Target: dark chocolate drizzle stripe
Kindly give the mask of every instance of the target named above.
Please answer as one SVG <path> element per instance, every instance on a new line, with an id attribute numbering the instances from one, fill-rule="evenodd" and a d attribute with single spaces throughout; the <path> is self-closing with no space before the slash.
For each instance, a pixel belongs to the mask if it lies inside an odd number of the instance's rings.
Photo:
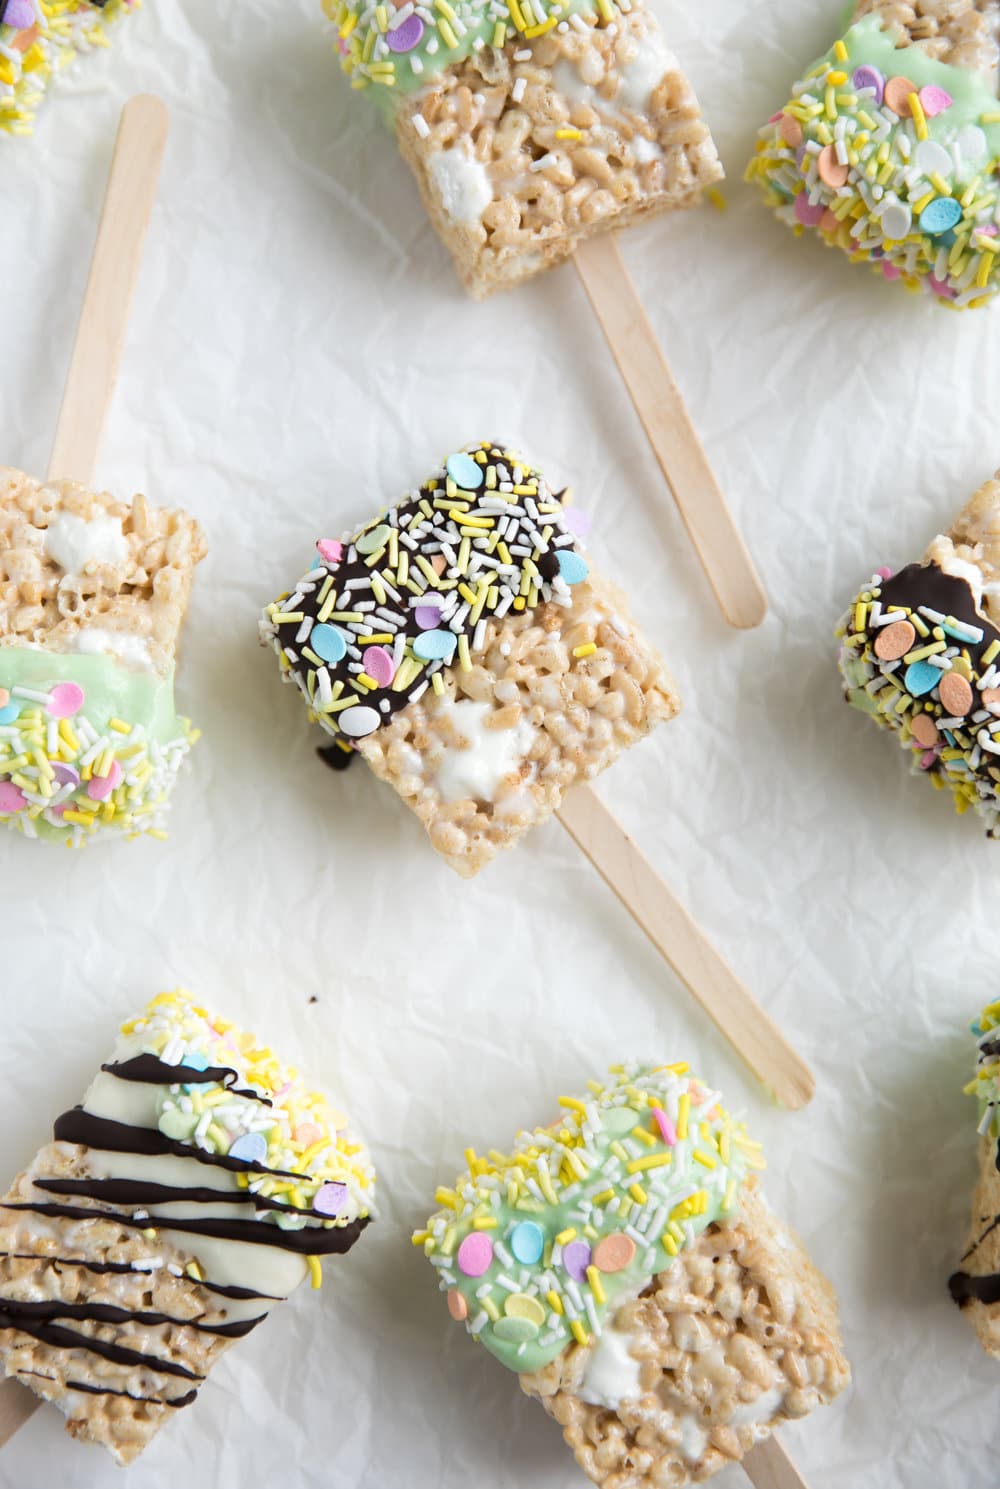
<path id="1" fill-rule="evenodd" d="M 192 1144 L 187 1144 L 168 1137 L 157 1129 L 132 1126 L 86 1112 L 81 1106 L 60 1115 L 53 1128 L 53 1139 L 93 1149 L 149 1156 L 170 1155 L 193 1159 L 208 1166 L 252 1174 L 266 1175 L 309 1182 L 311 1176 L 288 1171 L 272 1169 L 259 1163 L 208 1152 Z"/>
<path id="2" fill-rule="evenodd" d="M 73 1390 L 96 1395 L 109 1395 L 149 1404 L 172 1408 L 181 1408 L 190 1404 L 196 1399 L 198 1392 L 194 1389 L 176 1398 L 166 1398 L 138 1395 L 128 1392 L 76 1381 L 66 1380 L 65 1390 Z"/>
<path id="3" fill-rule="evenodd" d="M 67 1303 L 56 1300 L 31 1302 L 0 1297 L 0 1317 L 44 1321 L 67 1319 L 107 1324 L 130 1323 L 144 1324 L 151 1327 L 166 1324 L 179 1328 L 186 1327 L 226 1338 L 238 1338 L 249 1334 L 267 1315 L 263 1314 L 251 1319 L 216 1325 L 205 1324 L 192 1319 L 177 1318 L 152 1310 L 133 1310 L 109 1304 Z"/>
<path id="4" fill-rule="evenodd" d="M 221 1085 L 234 1095 L 259 1102 L 269 1107 L 274 1104 L 270 1099 L 254 1089 L 237 1086 L 239 1075 L 233 1068 L 221 1066 L 201 1068 L 167 1064 L 151 1054 L 143 1053 L 126 1061 L 101 1064 L 101 1070 L 121 1080 L 157 1086 L 215 1084 Z"/>
<path id="5" fill-rule="evenodd" d="M 219 1190 L 208 1187 L 182 1187 L 160 1184 L 153 1181 L 112 1178 L 86 1179 L 39 1178 L 33 1180 L 34 1187 L 52 1193 L 66 1195 L 79 1195 L 103 1201 L 111 1205 L 152 1205 L 170 1203 L 219 1204 L 240 1206 L 310 1217 L 322 1221 L 334 1218 L 313 1209 L 292 1206 L 273 1199 L 253 1194 L 247 1190 Z"/>
<path id="6" fill-rule="evenodd" d="M 989 1306 L 1000 1302 L 1000 1274 L 995 1273 L 977 1276 L 971 1275 L 963 1271 L 958 1271 L 949 1278 L 948 1287 L 953 1300 L 961 1309 L 974 1300 Z"/>
<path id="7" fill-rule="evenodd" d="M 276 1247 L 303 1255 L 343 1254 L 349 1250 L 370 1222 L 370 1217 L 355 1220 L 344 1226 L 327 1228 L 323 1226 L 307 1227 L 301 1230 L 285 1230 L 263 1222 L 209 1218 L 204 1219 L 149 1216 L 140 1220 L 117 1211 L 48 1203 L 2 1202 L 0 1209 L 71 1219 L 112 1221 L 126 1228 L 142 1230 L 156 1229 Z"/>
<path id="8" fill-rule="evenodd" d="M 31 1261 L 36 1264 L 52 1265 L 58 1273 L 59 1267 L 76 1267 L 98 1274 L 128 1274 L 152 1279 L 162 1269 L 137 1266 L 126 1263 L 96 1262 L 81 1258 L 41 1256 L 33 1253 L 5 1253 L 10 1259 Z M 225 1285 L 203 1280 L 187 1279 L 196 1285 L 226 1298 L 237 1300 L 263 1300 L 273 1302 L 284 1301 L 279 1296 L 261 1293 L 252 1289 L 233 1284 Z"/>
<path id="9" fill-rule="evenodd" d="M 150 1369 L 162 1373 L 176 1375 L 190 1380 L 201 1381 L 204 1377 L 173 1361 L 169 1361 L 52 1323 L 21 1316 L 4 1305 L 0 1310 L 0 1331 L 12 1330 L 23 1333 L 57 1349 L 79 1349 L 98 1355 L 112 1363 Z"/>

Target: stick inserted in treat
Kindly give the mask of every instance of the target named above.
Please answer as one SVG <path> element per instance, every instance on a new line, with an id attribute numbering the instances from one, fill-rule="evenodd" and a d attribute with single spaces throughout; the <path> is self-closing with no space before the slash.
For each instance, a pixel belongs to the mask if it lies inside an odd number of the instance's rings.
<path id="1" fill-rule="evenodd" d="M 62 477 L 88 485 L 93 478 L 120 365 L 131 305 L 169 129 L 168 110 L 159 99 L 141 94 L 128 102 L 123 109 L 78 328 L 48 469 L 49 480 Z"/>
<path id="2" fill-rule="evenodd" d="M 5 603 L 0 608 L 0 823 L 24 836 L 81 845 L 96 836 L 162 836 L 170 792 L 198 734 L 174 709 L 173 684 L 178 644 L 195 566 L 206 551 L 199 525 L 183 511 L 154 508 L 139 494 L 130 504 L 89 488 L 114 390 L 130 306 L 167 132 L 167 111 L 157 99 L 140 97 L 125 106 L 47 480 L 40 482 L 17 470 L 0 468 L 0 579 Z"/>
<path id="3" fill-rule="evenodd" d="M 694 92 L 644 0 L 466 0 L 459 18 L 441 10 L 431 25 L 429 13 L 373 8 L 359 0 L 322 0 L 338 31 L 338 45 L 353 88 L 366 92 L 382 110 L 418 183 L 429 216 L 468 291 L 477 299 L 573 258 L 647 434 L 727 620 L 738 627 L 758 625 L 767 610 L 761 585 L 706 460 L 614 242 L 613 232 L 656 214 L 693 205 L 724 173 Z"/>
<path id="4" fill-rule="evenodd" d="M 759 1450 L 776 1428 L 834 1400 L 851 1378 L 842 1350 L 835 1293 L 793 1233 L 771 1210 L 759 1189 L 762 1149 L 721 1104 L 721 1097 L 680 1063 L 657 1067 L 636 1063 L 614 1066 L 607 1082 L 590 1081 L 580 1095 L 560 1097 L 554 1122 L 519 1132 L 511 1152 L 466 1150 L 467 1170 L 434 1194 L 438 1209 L 412 1238 L 434 1268 L 451 1317 L 518 1378 L 522 1389 L 558 1423 L 582 1470 L 601 1487 L 627 1483 L 634 1489 L 701 1483 L 741 1459 L 758 1489 L 804 1489 L 804 1482 L 781 1449 Z"/>
<path id="5" fill-rule="evenodd" d="M 767 596 L 690 418 L 681 395 L 643 309 L 612 233 L 582 241 L 575 251 L 574 262 L 658 462 L 674 496 L 683 521 L 725 619 L 734 627 L 751 628 L 762 623 L 767 609 Z"/>
<path id="6" fill-rule="evenodd" d="M 343 765 L 355 749 L 421 820 L 436 850 L 464 877 L 470 877 L 560 808 L 565 825 L 638 922 L 781 1101 L 799 1107 L 810 1097 L 813 1079 L 588 787 L 590 780 L 679 709 L 679 698 L 662 662 L 631 617 L 627 597 L 592 568 L 579 543 L 586 521 L 531 463 L 506 446 L 485 440 L 455 453 L 420 487 L 343 540 L 320 538 L 313 567 L 263 612 L 260 638 L 277 652 L 282 677 L 302 694 L 310 715 L 333 739 L 330 762 Z"/>
<path id="7" fill-rule="evenodd" d="M 594 791 L 588 786 L 575 786 L 564 799 L 557 814 L 568 832 L 667 962 L 776 1101 L 791 1109 L 801 1108 L 812 1099 L 815 1089 L 815 1076 L 743 984 Z"/>
<path id="8" fill-rule="evenodd" d="M 806 1481 L 778 1437 L 772 1435 L 751 1449 L 742 1461 L 742 1467 L 756 1489 L 809 1489 Z"/>
<path id="9" fill-rule="evenodd" d="M 160 995 L 122 1027 L 114 1053 L 100 1068 L 81 1103 L 57 1117 L 51 1139 L 0 1198 L 0 1358 L 3 1371 L 61 1409 L 71 1435 L 105 1446 L 121 1465 L 133 1461 L 163 1425 L 192 1403 L 221 1353 L 264 1321 L 270 1310 L 309 1278 L 320 1287 L 323 1260 L 349 1251 L 373 1219 L 375 1176 L 365 1146 L 351 1131 L 346 1118 L 261 1042 L 179 990 Z"/>

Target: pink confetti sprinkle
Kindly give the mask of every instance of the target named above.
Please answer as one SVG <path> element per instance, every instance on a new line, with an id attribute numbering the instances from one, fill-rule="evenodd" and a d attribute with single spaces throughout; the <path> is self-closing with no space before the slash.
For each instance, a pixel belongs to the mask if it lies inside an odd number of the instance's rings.
<path id="1" fill-rule="evenodd" d="M 87 784 L 87 794 L 90 799 L 100 801 L 106 800 L 119 785 L 123 777 L 123 770 L 119 761 L 113 760 L 108 776 L 94 776 Z"/>
<path id="2" fill-rule="evenodd" d="M 945 282 L 937 279 L 933 274 L 928 277 L 928 282 L 932 292 L 942 298 L 950 299 L 954 299 L 956 295 L 956 291 Z"/>
<path id="3" fill-rule="evenodd" d="M 784 116 L 783 111 L 779 111 L 771 116 L 767 123 L 771 124 L 779 123 Z"/>
<path id="4" fill-rule="evenodd" d="M 794 209 L 797 220 L 805 227 L 817 227 L 826 210 L 824 203 L 810 204 L 807 191 L 802 191 L 795 198 Z"/>
<path id="5" fill-rule="evenodd" d="M 317 550 L 325 562 L 333 564 L 340 562 L 343 552 L 343 544 L 335 540 L 322 539 L 317 542 Z"/>
<path id="6" fill-rule="evenodd" d="M 370 646 L 363 652 L 363 662 L 366 673 L 376 681 L 380 687 L 388 687 L 392 680 L 395 672 L 394 664 L 392 655 L 382 646 Z"/>
<path id="7" fill-rule="evenodd" d="M 489 1268 L 493 1259 L 493 1246 L 488 1236 L 483 1232 L 472 1232 L 465 1237 L 458 1248 L 457 1257 L 458 1266 L 464 1275 L 474 1277 L 483 1275 Z"/>
<path id="8" fill-rule="evenodd" d="M 895 265 L 888 260 L 884 260 L 881 266 L 882 272 L 885 279 L 891 281 L 898 280 L 901 276 L 901 270 Z"/>
<path id="9" fill-rule="evenodd" d="M 58 683 L 52 688 L 46 708 L 50 717 L 60 719 L 72 717 L 83 707 L 85 696 L 83 689 L 77 684 L 72 682 Z"/>
<path id="10" fill-rule="evenodd" d="M 989 223 L 984 226 L 976 228 L 977 233 L 983 235 L 992 237 L 997 236 L 1000 230 L 995 223 Z"/>
<path id="11" fill-rule="evenodd" d="M 922 755 L 919 763 L 921 769 L 926 770 L 930 769 L 935 763 L 937 759 L 938 752 L 932 749 L 927 751 Z"/>
<path id="12" fill-rule="evenodd" d="M 316 1123 L 300 1123 L 293 1132 L 293 1140 L 307 1147 L 319 1141 L 323 1134 L 321 1129 Z"/>
<path id="13" fill-rule="evenodd" d="M 944 112 L 951 107 L 954 101 L 951 95 L 944 89 L 935 85 L 927 85 L 920 89 L 919 96 L 920 102 L 926 117 L 933 118 Z"/>
<path id="14" fill-rule="evenodd" d="M 893 572 L 891 568 L 883 566 L 876 570 L 876 572 L 881 579 L 888 580 L 892 578 Z"/>
<path id="15" fill-rule="evenodd" d="M 663 1142 L 668 1146 L 674 1146 L 677 1142 L 676 1130 L 673 1123 L 665 1111 L 659 1108 L 653 1108 L 653 1116 L 660 1133 Z"/>
<path id="16" fill-rule="evenodd" d="M 6 814 L 19 812 L 27 806 L 27 800 L 20 788 L 10 782 L 0 782 L 0 813 Z"/>

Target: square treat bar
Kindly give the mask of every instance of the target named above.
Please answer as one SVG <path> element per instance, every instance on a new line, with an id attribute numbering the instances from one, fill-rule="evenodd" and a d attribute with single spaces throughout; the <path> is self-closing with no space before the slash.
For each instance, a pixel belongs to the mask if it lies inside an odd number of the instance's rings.
<path id="1" fill-rule="evenodd" d="M 976 1043 L 975 1074 L 965 1093 L 976 1096 L 979 1104 L 978 1143 L 979 1174 L 973 1196 L 969 1236 L 960 1269 L 949 1280 L 949 1290 L 987 1353 L 1000 1359 L 1000 1168 L 1000 1017 L 1000 1003 L 994 1002 L 986 1007 L 972 1030 Z"/>
<path id="2" fill-rule="evenodd" d="M 366 1150 L 346 1128 L 346 1120 L 255 1038 L 207 1011 L 184 991 L 160 995 L 123 1027 L 113 1058 L 102 1067 L 81 1104 L 56 1120 L 53 1137 L 0 1200 L 0 1358 L 5 1372 L 60 1408 L 72 1435 L 103 1444 L 122 1465 L 134 1460 L 173 1412 L 193 1401 L 210 1368 L 232 1341 L 247 1334 L 308 1275 L 320 1286 L 322 1255 L 348 1251 L 373 1215 L 374 1175 Z"/>
<path id="3" fill-rule="evenodd" d="M 849 1368 L 842 1354 L 835 1296 L 798 1241 L 770 1210 L 756 1184 L 761 1149 L 682 1063 L 665 1067 L 616 1066 L 606 1086 L 592 1081 L 582 1098 L 560 1098 L 561 1116 L 550 1125 L 519 1134 L 512 1155 L 467 1153 L 469 1167 L 453 1187 L 436 1191 L 440 1209 L 414 1238 L 435 1268 L 452 1317 L 518 1376 L 522 1389 L 558 1421 L 582 1469 L 607 1489 L 654 1489 L 702 1481 L 741 1457 L 775 1427 L 832 1400 L 849 1382 Z"/>
<path id="4" fill-rule="evenodd" d="M 0 0 L 0 132 L 25 135 L 31 133 L 35 114 L 53 77 L 80 55 L 109 45 L 107 28 L 113 21 L 137 8 L 140 0 Z"/>
<path id="5" fill-rule="evenodd" d="M 359 4 L 361 0 L 324 0 L 324 7 L 339 26 L 344 63 L 355 87 L 367 89 L 390 116 L 400 149 L 415 173 L 427 211 L 466 286 L 477 298 L 518 282 L 569 257 L 580 240 L 668 209 L 692 205 L 722 174 L 717 152 L 692 90 L 643 0 L 614 6 L 609 0 L 461 0 L 387 8 Z"/>
<path id="6" fill-rule="evenodd" d="M 167 800 L 179 770 L 198 734 L 174 711 L 173 684 L 178 642 L 195 566 L 207 551 L 200 526 L 183 511 L 154 508 L 139 494 L 130 505 L 66 481 L 41 483 L 17 471 L 0 468 L 0 822 L 28 836 L 82 843 L 98 833 L 162 836 Z"/>
<path id="7" fill-rule="evenodd" d="M 926 775 L 936 788 L 949 790 L 960 815 L 973 807 L 994 839 L 1000 832 L 1000 476 L 986 482 L 958 516 L 949 533 L 934 538 L 922 560 L 895 572 L 883 566 L 859 591 L 837 629 L 840 669 L 848 702 L 894 734 L 911 758 L 913 772 Z"/>
<path id="8" fill-rule="evenodd" d="M 569 786 L 594 776 L 680 706 L 659 658 L 630 620 L 624 595 L 592 570 L 575 537 L 581 521 L 536 469 L 505 447 L 486 441 L 453 456 L 421 487 L 344 541 L 319 540 L 317 562 L 290 592 L 265 609 L 261 637 L 276 648 L 284 677 L 304 694 L 311 716 L 347 750 L 353 746 L 419 817 L 436 848 L 461 875 L 470 876 L 556 809 Z"/>
<path id="9" fill-rule="evenodd" d="M 792 87 L 791 98 L 763 130 L 747 177 L 760 185 L 767 201 L 797 232 L 814 228 L 825 242 L 912 289 L 924 288 L 955 309 L 990 304 L 1000 286 L 1000 223 L 998 59 L 1000 55 L 1000 6 L 996 0 L 860 0 L 844 37 Z"/>

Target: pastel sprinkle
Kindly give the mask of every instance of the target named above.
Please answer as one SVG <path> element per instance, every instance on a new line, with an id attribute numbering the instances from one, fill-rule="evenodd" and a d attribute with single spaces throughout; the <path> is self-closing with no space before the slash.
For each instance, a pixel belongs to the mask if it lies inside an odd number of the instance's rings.
<path id="1" fill-rule="evenodd" d="M 953 105 L 954 100 L 947 90 L 936 85 L 926 85 L 920 89 L 918 96 L 925 115 L 929 120 L 943 113 Z"/>
<path id="2" fill-rule="evenodd" d="M 87 796 L 93 800 L 103 801 L 107 799 L 122 781 L 124 773 L 120 762 L 115 758 L 111 763 L 110 772 L 105 776 L 94 775 L 87 785 Z"/>
<path id="3" fill-rule="evenodd" d="M 389 50 L 395 53 L 406 53 L 412 51 L 419 45 L 424 33 L 424 22 L 417 13 L 413 13 L 395 29 L 390 29 L 386 37 Z"/>
<path id="4" fill-rule="evenodd" d="M 367 555 L 379 552 L 387 543 L 389 535 L 389 527 L 384 524 L 380 524 L 360 535 L 355 540 L 355 547 L 359 553 Z"/>
<path id="5" fill-rule="evenodd" d="M 363 656 L 363 663 L 365 671 L 380 687 L 388 687 L 392 680 L 395 670 L 392 655 L 381 646 L 373 646 L 365 649 Z"/>
<path id="6" fill-rule="evenodd" d="M 557 558 L 560 575 L 568 585 L 573 585 L 583 582 L 589 575 L 589 565 L 579 553 L 566 549 L 558 550 Z"/>
<path id="7" fill-rule="evenodd" d="M 347 1199 L 347 1186 L 341 1182 L 326 1182 L 318 1190 L 313 1201 L 313 1209 L 324 1215 L 337 1216 L 343 1209 Z"/>
<path id="8" fill-rule="evenodd" d="M 950 197 L 939 197 L 934 200 L 920 213 L 919 224 L 922 231 L 934 235 L 939 235 L 954 227 L 962 219 L 962 208 L 959 202 Z"/>
<path id="9" fill-rule="evenodd" d="M 28 804 L 25 795 L 19 787 L 8 781 L 0 781 L 0 814 L 16 813 L 25 809 Z"/>
<path id="10" fill-rule="evenodd" d="M 457 637 L 453 632 L 441 629 L 434 629 L 423 633 L 412 642 L 415 655 L 424 660 L 442 660 L 450 663 L 457 645 Z"/>
<path id="11" fill-rule="evenodd" d="M 328 564 L 335 565 L 341 561 L 343 553 L 343 545 L 339 540 L 320 539 L 316 546 L 321 558 Z"/>
<path id="12" fill-rule="evenodd" d="M 532 1265 L 542 1257 L 544 1246 L 544 1232 L 535 1222 L 525 1221 L 515 1226 L 510 1237 L 510 1248 L 517 1260 L 527 1265 Z"/>
<path id="13" fill-rule="evenodd" d="M 313 626 L 309 638 L 310 647 L 325 661 L 335 663 L 341 661 L 347 654 L 347 642 L 344 634 L 336 625 L 320 623 Z"/>
<path id="14" fill-rule="evenodd" d="M 572 1242 L 564 1248 L 562 1262 L 566 1270 L 575 1281 L 580 1282 L 586 1280 L 586 1272 L 591 1260 L 591 1248 L 585 1241 L 577 1240 Z"/>
<path id="15" fill-rule="evenodd" d="M 673 1123 L 663 1108 L 655 1107 L 653 1111 L 653 1118 L 659 1131 L 662 1141 L 669 1147 L 675 1146 L 677 1142 L 677 1134 Z"/>
<path id="16" fill-rule="evenodd" d="M 381 717 L 377 710 L 367 706 L 353 706 L 343 711 L 339 717 L 339 724 L 344 733 L 353 738 L 362 738 L 374 733 L 381 723 Z"/>
<path id="17" fill-rule="evenodd" d="M 51 689 L 47 710 L 49 716 L 58 719 L 73 717 L 84 706 L 85 698 L 84 689 L 74 682 L 64 682 L 56 685 Z"/>
<path id="18" fill-rule="evenodd" d="M 458 1268 L 467 1276 L 476 1277 L 483 1275 L 491 1266 L 493 1259 L 493 1245 L 486 1233 L 479 1231 L 468 1234 L 460 1244 L 457 1255 Z"/>
<path id="19" fill-rule="evenodd" d="M 447 473 L 459 488 L 467 490 L 476 490 L 482 485 L 484 478 L 484 468 L 467 454 L 463 453 L 457 453 L 449 456 L 446 462 Z"/>
<path id="20" fill-rule="evenodd" d="M 267 1156 L 267 1143 L 262 1133 L 256 1132 L 248 1132 L 238 1137 L 228 1149 L 228 1157 L 251 1163 L 263 1164 Z"/>

